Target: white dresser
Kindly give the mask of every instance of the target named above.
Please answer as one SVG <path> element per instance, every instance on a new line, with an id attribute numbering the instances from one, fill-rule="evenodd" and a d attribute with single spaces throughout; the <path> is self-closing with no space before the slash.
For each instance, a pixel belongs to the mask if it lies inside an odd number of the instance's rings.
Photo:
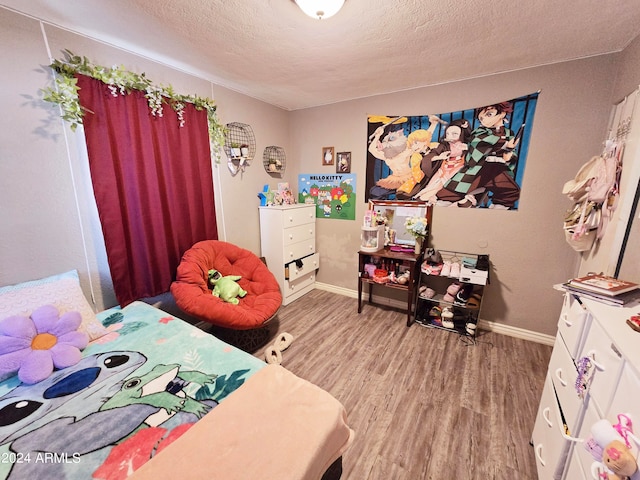
<path id="1" fill-rule="evenodd" d="M 635 436 L 640 437 L 640 342 L 640 333 L 634 331 L 626 323 L 626 319 L 640 311 L 640 307 L 623 308 L 610 306 L 566 292 L 558 326 L 558 330 L 532 435 L 532 442 L 535 453 L 539 479 L 578 480 L 600 480 L 598 473 L 604 469 L 585 448 L 584 442 L 590 435 L 590 429 L 599 419 L 607 419 L 612 425 L 618 423 L 618 414 L 627 414 L 632 418 Z M 590 358 L 592 374 L 589 389 L 581 398 L 576 387 L 578 376 L 578 366 L 584 357 Z M 638 458 L 638 445 L 631 441 L 633 454 Z M 631 479 L 640 480 L 640 473 L 636 472 Z"/>
<path id="2" fill-rule="evenodd" d="M 259 207 L 260 219 L 261 251 L 266 260 L 268 268 L 272 271 L 279 283 L 283 297 L 283 303 L 285 306 L 314 288 L 316 271 L 319 267 L 319 255 L 316 251 L 316 228 L 315 205 L 296 204 L 290 205 Z"/>

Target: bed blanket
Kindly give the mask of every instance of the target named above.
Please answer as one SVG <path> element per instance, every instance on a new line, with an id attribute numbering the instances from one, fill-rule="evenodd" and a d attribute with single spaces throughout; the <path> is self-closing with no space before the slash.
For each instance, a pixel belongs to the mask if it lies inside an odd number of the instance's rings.
<path id="1" fill-rule="evenodd" d="M 346 451 L 353 439 L 353 431 L 347 426 L 345 409 L 333 396 L 315 385 L 296 376 L 281 366 L 274 364 L 266 367 L 251 377 L 242 388 L 233 392 L 228 399 L 191 428 L 180 440 L 170 445 L 152 461 L 147 463 L 130 478 L 137 480 L 157 480 L 181 478 L 235 480 L 260 479 L 295 480 L 319 480 L 330 465 Z"/>
<path id="2" fill-rule="evenodd" d="M 98 317 L 110 332 L 91 343 L 83 352 L 83 359 L 76 365 L 56 372 L 43 382 L 33 385 L 21 385 L 16 376 L 0 383 L 0 478 L 57 479 L 124 479 L 167 447 L 207 414 L 225 403 L 228 396 L 254 374 L 266 366 L 261 360 L 229 345 L 193 326 L 143 302 L 135 302 L 122 309 L 116 307 L 100 313 Z"/>

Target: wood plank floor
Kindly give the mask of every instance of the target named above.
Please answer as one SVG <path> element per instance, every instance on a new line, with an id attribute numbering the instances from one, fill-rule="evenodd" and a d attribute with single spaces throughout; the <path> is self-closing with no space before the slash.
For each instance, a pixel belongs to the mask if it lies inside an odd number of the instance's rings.
<path id="1" fill-rule="evenodd" d="M 356 299 L 319 290 L 315 290 L 282 309 L 270 325 L 270 336 L 286 331 L 296 338 L 283 355 L 283 366 L 331 393 L 346 406 L 349 424 L 356 432 L 355 441 L 343 457 L 343 480 L 490 479 L 537 479 L 533 448 L 529 443 L 552 347 L 479 330 L 476 345 L 467 345 L 459 335 L 415 325 L 406 328 L 406 314 L 390 308 L 368 305 L 358 315 Z M 256 356 L 263 358 L 265 347 L 254 352 Z"/>

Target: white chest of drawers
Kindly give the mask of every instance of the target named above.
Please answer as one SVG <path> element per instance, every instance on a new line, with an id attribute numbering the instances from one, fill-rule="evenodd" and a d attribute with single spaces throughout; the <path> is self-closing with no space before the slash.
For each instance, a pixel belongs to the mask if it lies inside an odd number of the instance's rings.
<path id="1" fill-rule="evenodd" d="M 584 440 L 588 438 L 593 424 L 601 419 L 607 419 L 612 424 L 617 423 L 619 413 L 629 415 L 634 423 L 634 435 L 640 436 L 640 334 L 626 325 L 626 319 L 640 311 L 640 307 L 612 307 L 592 300 L 566 293 L 558 327 L 558 331 L 532 436 L 532 441 L 536 458 L 539 479 L 572 480 L 598 480 L 598 464 L 584 446 Z M 593 374 L 587 391 L 581 398 L 576 388 L 579 361 L 586 356 L 592 361 Z M 638 446 L 632 441 L 632 452 L 638 459 Z M 640 472 L 636 472 L 631 479 L 640 480 Z"/>
<path id="2" fill-rule="evenodd" d="M 259 207 L 260 217 L 261 251 L 266 260 L 267 265 L 278 281 L 283 297 L 283 305 L 287 305 L 314 288 L 316 271 L 319 266 L 319 255 L 316 251 L 316 228 L 315 205 L 296 204 L 277 206 Z"/>

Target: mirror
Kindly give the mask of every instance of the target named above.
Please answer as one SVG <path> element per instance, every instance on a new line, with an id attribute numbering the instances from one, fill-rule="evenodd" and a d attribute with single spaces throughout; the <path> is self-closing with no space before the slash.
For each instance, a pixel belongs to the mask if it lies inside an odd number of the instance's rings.
<path id="1" fill-rule="evenodd" d="M 390 242 L 391 244 L 408 245 L 415 245 L 415 238 L 406 231 L 405 222 L 407 218 L 418 216 L 426 217 L 428 225 L 431 225 L 431 216 L 432 208 L 427 202 L 405 201 L 381 200 L 369 200 L 369 209 L 377 213 L 385 216 L 388 220 L 387 227 L 391 230 L 395 231 L 395 241 Z"/>

